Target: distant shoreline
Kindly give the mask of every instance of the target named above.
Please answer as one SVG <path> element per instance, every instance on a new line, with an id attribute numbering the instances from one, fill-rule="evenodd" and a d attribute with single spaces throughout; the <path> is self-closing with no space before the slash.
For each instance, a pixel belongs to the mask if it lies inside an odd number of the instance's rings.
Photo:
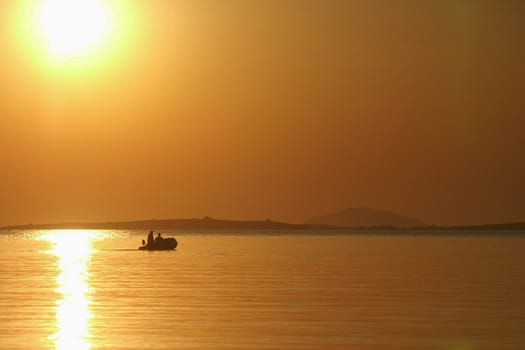
<path id="1" fill-rule="evenodd" d="M 386 230 L 400 232 L 423 231 L 429 232 L 438 231 L 525 231 L 525 222 L 479 225 L 451 226 L 437 226 L 433 225 L 429 226 L 406 228 L 401 228 L 393 226 L 349 227 L 345 227 L 329 225 L 303 224 L 294 224 L 269 220 L 239 221 L 241 220 L 223 220 L 206 217 L 201 219 L 174 219 L 109 222 L 87 223 L 67 223 L 15 225 L 0 227 L 0 230 L 26 230 L 79 229 L 89 229 L 108 230 L 112 229 L 143 230 L 173 230 L 177 229 L 196 230 L 236 230 L 240 231 L 247 230 L 292 230 L 300 231 L 323 230 L 347 230 L 382 231 Z"/>

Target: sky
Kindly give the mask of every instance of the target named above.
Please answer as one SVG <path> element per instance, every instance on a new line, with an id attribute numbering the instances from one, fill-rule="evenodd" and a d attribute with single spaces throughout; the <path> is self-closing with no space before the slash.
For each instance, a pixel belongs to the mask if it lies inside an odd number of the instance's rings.
<path id="1" fill-rule="evenodd" d="M 525 2 L 518 0 L 401 0 L 397 1 L 301 0 L 106 1 L 112 12 L 105 44 L 86 55 L 60 60 L 49 56 L 35 22 L 39 1 L 0 0 L 0 225 L 79 221 L 99 221 L 212 216 L 233 219 L 267 219 L 300 222 L 314 216 L 356 206 L 386 209 L 439 225 L 494 223 L 525 220 L 525 174 L 523 125 L 525 120 Z"/>

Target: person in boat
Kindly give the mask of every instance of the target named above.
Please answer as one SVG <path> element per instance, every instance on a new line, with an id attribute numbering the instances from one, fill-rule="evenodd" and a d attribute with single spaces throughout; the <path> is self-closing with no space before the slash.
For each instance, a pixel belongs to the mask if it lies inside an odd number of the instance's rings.
<path id="1" fill-rule="evenodd" d="M 149 235 L 148 233 L 147 242 L 147 246 L 150 246 L 154 244 L 154 242 L 153 231 L 150 231 Z"/>
<path id="2" fill-rule="evenodd" d="M 161 233 L 158 233 L 157 237 L 155 239 L 155 243 L 161 243 L 162 239 L 163 241 L 164 239 L 161 235 Z"/>

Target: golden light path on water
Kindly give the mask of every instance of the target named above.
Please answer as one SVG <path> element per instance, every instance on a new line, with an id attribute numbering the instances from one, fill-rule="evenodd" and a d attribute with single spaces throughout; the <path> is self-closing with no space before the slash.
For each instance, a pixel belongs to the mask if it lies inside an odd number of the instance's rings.
<path id="1" fill-rule="evenodd" d="M 56 279 L 57 285 L 56 291 L 62 297 L 56 301 L 56 332 L 49 337 L 55 342 L 56 350 L 87 350 L 91 348 L 90 337 L 90 321 L 92 317 L 90 310 L 90 295 L 92 291 L 89 284 L 89 264 L 94 249 L 92 245 L 93 241 L 102 237 L 103 233 L 96 231 L 72 230 L 49 231 L 42 235 L 41 239 L 48 241 L 53 245 L 50 253 L 58 258 L 57 265 L 59 272 Z"/>

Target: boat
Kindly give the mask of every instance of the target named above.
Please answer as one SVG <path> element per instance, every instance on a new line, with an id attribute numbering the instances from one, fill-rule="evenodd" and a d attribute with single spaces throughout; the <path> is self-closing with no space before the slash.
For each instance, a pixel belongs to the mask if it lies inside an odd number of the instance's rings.
<path id="1" fill-rule="evenodd" d="M 178 243 L 176 239 L 174 238 L 163 238 L 163 239 L 152 242 L 152 244 L 147 245 L 143 245 L 137 249 L 142 250 L 154 251 L 161 250 L 173 250 L 177 247 Z"/>

